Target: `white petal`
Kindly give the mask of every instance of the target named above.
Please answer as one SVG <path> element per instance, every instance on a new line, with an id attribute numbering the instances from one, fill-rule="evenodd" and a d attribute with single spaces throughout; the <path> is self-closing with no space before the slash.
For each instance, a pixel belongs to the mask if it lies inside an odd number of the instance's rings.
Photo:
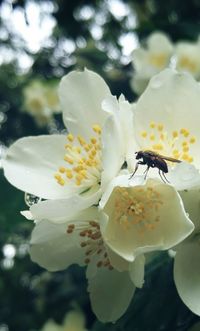
<path id="1" fill-rule="evenodd" d="M 176 64 L 178 71 L 187 72 L 188 72 L 193 75 L 196 79 L 198 79 L 200 74 L 200 58 L 199 60 L 200 47 L 199 43 L 185 42 L 179 42 L 175 48 Z"/>
<path id="2" fill-rule="evenodd" d="M 193 231 L 194 226 L 185 212 L 181 198 L 172 186 L 165 184 L 158 180 L 149 179 L 142 185 L 122 187 L 119 186 L 115 187 L 106 204 L 103 209 L 103 212 L 108 215 L 109 219 L 103 233 L 104 240 L 109 247 L 122 257 L 130 262 L 134 261 L 135 257 L 142 253 L 157 250 L 169 249 L 183 240 Z M 133 211 L 130 217 L 130 209 L 132 205 Z"/>
<path id="3" fill-rule="evenodd" d="M 97 317 L 101 322 L 114 322 L 118 319 L 124 314 L 128 307 L 134 294 L 135 288 L 129 276 L 128 272 L 119 272 L 115 270 L 109 270 L 105 268 L 99 268 L 98 272 L 94 278 L 88 280 L 89 283 L 88 290 L 90 294 L 91 303 L 93 311 Z"/>
<path id="4" fill-rule="evenodd" d="M 135 73 L 132 78 L 130 82 L 132 88 L 135 93 L 139 95 L 143 93 L 147 86 L 149 81 L 149 78 L 144 78 L 139 74 Z"/>
<path id="5" fill-rule="evenodd" d="M 127 175 L 121 175 L 114 178 L 109 184 L 106 189 L 106 190 L 102 196 L 102 197 L 99 203 L 100 208 L 103 209 L 115 187 L 130 187 L 139 185 L 143 185 L 145 183 L 144 176 L 134 176 L 133 178 L 129 178 L 132 176 L 129 174 Z"/>
<path id="6" fill-rule="evenodd" d="M 34 195 L 47 199 L 55 199 L 64 198 L 78 192 L 78 188 L 74 188 L 66 185 L 62 186 L 57 183 L 53 175 L 58 171 L 59 167 L 64 165 L 64 160 L 66 139 L 64 135 L 51 135 L 47 136 L 29 137 L 20 139 L 13 144 L 7 151 L 6 156 L 2 163 L 5 175 L 9 182 L 21 190 Z"/>
<path id="7" fill-rule="evenodd" d="M 93 202 L 90 198 L 86 199 L 80 196 L 76 195 L 77 196 L 72 196 L 71 198 L 59 200 L 49 200 L 41 202 L 32 206 L 31 205 L 30 211 L 31 213 L 33 218 L 39 220 L 43 220 L 48 219 L 48 220 L 56 223 L 60 223 L 73 219 L 76 217 L 79 212 L 89 207 L 97 201 L 96 196 Z M 90 219 L 98 217 L 97 216 L 97 209 L 94 207 L 89 210 L 94 211 L 94 215 L 90 217 L 92 218 Z M 81 217 L 83 217 L 83 214 L 81 214 Z"/>
<path id="8" fill-rule="evenodd" d="M 173 131 L 179 132 L 180 129 L 185 128 L 190 132 L 191 136 L 195 136 L 197 142 L 191 145 L 190 146 L 190 153 L 194 160 L 193 164 L 200 170 L 200 156 L 199 149 L 200 137 L 199 122 L 196 120 L 199 118 L 200 100 L 200 85 L 189 75 L 185 74 L 181 74 L 169 69 L 167 69 L 152 78 L 147 88 L 138 101 L 134 115 L 134 120 L 137 142 L 141 149 L 145 148 L 150 150 L 150 146 L 145 146 L 146 140 L 141 137 L 141 132 L 146 131 L 150 134 L 150 124 L 152 121 L 156 123 L 162 123 L 164 126 L 164 131 L 171 135 Z M 161 153 L 165 155 L 163 151 Z"/>
<path id="9" fill-rule="evenodd" d="M 111 265 L 115 268 L 113 269 L 115 269 L 120 272 L 123 271 L 128 271 L 129 267 L 129 263 L 124 259 L 120 256 L 118 255 L 108 247 L 106 247 L 106 248 Z"/>
<path id="10" fill-rule="evenodd" d="M 121 127 L 119 122 L 119 118 L 117 116 L 111 115 L 106 121 L 103 128 L 102 137 L 102 164 L 104 171 L 103 170 L 101 181 L 102 189 L 104 189 L 108 182 L 112 179 L 118 174 L 125 159 L 125 150 L 124 141 L 122 135 Z"/>
<path id="11" fill-rule="evenodd" d="M 24 210 L 26 211 L 22 211 L 20 212 L 22 216 L 23 215 L 26 219 L 30 220 L 34 220 L 34 218 L 32 214 L 29 210 Z"/>
<path id="12" fill-rule="evenodd" d="M 132 160 L 135 151 L 137 147 L 136 146 L 135 136 L 133 122 L 134 113 L 135 107 L 135 103 L 130 104 L 129 102 L 124 99 L 123 95 L 121 95 L 119 99 L 119 116 L 123 132 L 123 137 L 125 141 L 125 154 L 127 163 L 129 163 L 129 159 L 131 158 Z"/>
<path id="13" fill-rule="evenodd" d="M 72 264 L 76 263 L 80 265 L 84 265 L 84 257 L 85 259 L 84 250 L 80 246 L 78 239 L 75 235 L 66 233 L 67 227 L 67 223 L 63 224 L 55 224 L 51 222 L 47 221 L 42 221 L 37 223 L 32 233 L 30 252 L 31 258 L 36 263 L 50 271 L 55 271 L 62 270 L 66 268 Z"/>
<path id="14" fill-rule="evenodd" d="M 154 75 L 168 66 L 172 52 L 172 45 L 168 37 L 163 33 L 157 32 L 151 34 L 147 41 L 147 45 L 146 49 L 142 48 L 137 49 L 133 51 L 133 64 L 136 70 L 137 80 L 140 76 L 142 80 L 149 79 Z"/>
<path id="15" fill-rule="evenodd" d="M 170 40 L 167 35 L 161 32 L 154 32 L 156 33 L 152 33 L 148 39 L 148 45 L 152 52 L 164 52 L 169 54 L 169 55 L 171 54 L 173 49 L 172 44 Z"/>
<path id="16" fill-rule="evenodd" d="M 192 312 L 200 316 L 200 300 L 199 302 L 200 294 L 200 249 L 199 240 L 195 241 L 191 242 L 184 245 L 181 245 L 181 249 L 177 252 L 175 259 L 174 272 L 174 276 L 175 282 L 178 292 L 180 296 L 183 301 Z"/>
<path id="17" fill-rule="evenodd" d="M 144 275 L 145 259 L 144 255 L 140 255 L 133 261 L 135 262 L 129 263 L 129 270 L 131 279 L 136 287 L 141 288 L 143 288 L 142 287 L 144 283 Z"/>
<path id="18" fill-rule="evenodd" d="M 180 194 L 181 197 L 183 201 L 184 207 L 186 211 L 189 215 L 190 220 L 191 219 L 195 226 L 195 232 L 200 231 L 200 187 L 194 189 L 181 191 Z"/>
<path id="19" fill-rule="evenodd" d="M 95 124 L 102 126 L 107 115 L 107 112 L 102 111 L 101 104 L 104 98 L 111 95 L 110 91 L 104 80 L 97 74 L 86 69 L 83 72 L 73 71 L 69 73 L 69 74 L 62 78 L 59 89 L 59 93 L 61 105 L 63 110 L 63 119 L 65 124 L 69 131 L 75 134 L 82 135 L 86 138 L 89 138 L 93 134 L 92 127 Z"/>
<path id="20" fill-rule="evenodd" d="M 180 162 L 182 163 L 177 164 L 177 166 L 171 170 L 168 176 L 168 178 L 170 182 L 176 189 L 182 191 L 180 190 L 192 189 L 192 188 L 200 186 L 200 174 L 198 170 L 192 165 L 185 162 Z"/>

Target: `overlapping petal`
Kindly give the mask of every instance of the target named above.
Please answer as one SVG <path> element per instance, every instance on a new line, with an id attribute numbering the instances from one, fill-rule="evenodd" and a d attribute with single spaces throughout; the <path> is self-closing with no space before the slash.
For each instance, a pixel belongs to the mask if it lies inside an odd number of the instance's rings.
<path id="1" fill-rule="evenodd" d="M 95 124 L 102 126 L 107 116 L 107 112 L 102 111 L 102 101 L 107 97 L 111 95 L 110 91 L 107 85 L 103 79 L 97 74 L 89 70 L 86 69 L 82 72 L 74 71 L 62 78 L 59 89 L 59 94 L 61 105 L 63 112 L 63 120 L 66 126 L 70 132 L 76 135 L 82 135 L 85 139 L 90 138 L 93 133 L 92 130 L 92 126 Z"/>
<path id="2" fill-rule="evenodd" d="M 183 301 L 188 307 L 191 311 L 200 316 L 200 305 L 199 301 L 200 293 L 200 242 L 198 237 L 198 240 L 192 240 L 182 245 L 176 254 L 174 268 L 174 278 L 177 289 L 180 296 Z"/>
<path id="3" fill-rule="evenodd" d="M 119 272 L 115 270 L 108 270 L 104 268 L 101 268 L 96 275 L 92 278 L 88 280 L 89 283 L 88 290 L 90 294 L 90 297 L 92 308 L 98 319 L 103 322 L 114 322 L 121 317 L 128 307 L 135 291 L 135 287 L 129 276 L 128 272 Z"/>
<path id="4" fill-rule="evenodd" d="M 65 151 L 64 147 L 66 143 L 66 137 L 63 135 L 51 135 L 47 136 L 28 137 L 17 140 L 7 151 L 6 155 L 2 162 L 4 173 L 9 182 L 16 187 L 21 190 L 46 199 L 57 199 L 67 197 L 78 191 L 77 188 L 74 189 L 70 186 L 61 187 L 55 180 L 54 175 L 59 167 L 64 164 L 63 158 Z"/>
<path id="5" fill-rule="evenodd" d="M 136 104 L 134 115 L 135 138 L 138 144 L 138 150 L 142 150 L 147 149 L 155 151 L 163 155 L 174 157 L 191 162 L 200 170 L 200 156 L 199 149 L 200 135 L 199 124 L 196 119 L 199 117 L 200 99 L 200 86 L 190 75 L 177 73 L 176 71 L 167 69 L 152 78 L 147 88 Z"/>
<path id="6" fill-rule="evenodd" d="M 98 202 L 101 192 L 110 180 L 118 174 L 124 161 L 126 152 L 126 144 L 123 135 L 123 124 L 120 120 L 119 104 L 116 98 L 112 97 L 108 87 L 102 78 L 92 71 L 86 70 L 82 72 L 72 72 L 63 78 L 59 90 L 63 112 L 64 120 L 68 128 L 73 134 L 67 135 L 68 141 L 64 135 L 57 135 L 21 138 L 8 149 L 7 154 L 3 162 L 3 167 L 7 178 L 13 185 L 22 190 L 45 199 L 63 199 L 82 194 L 88 202 L 88 195 L 91 195 L 91 205 Z M 106 106 L 106 100 L 112 100 L 111 103 Z"/>
<path id="7" fill-rule="evenodd" d="M 120 187 L 118 178 L 116 181 L 117 184 L 110 195 L 105 194 L 107 198 L 107 202 L 102 205 L 104 213 L 108 215 L 108 219 L 106 227 L 104 225 L 104 230 L 103 237 L 108 246 L 118 254 L 128 261 L 133 261 L 137 255 L 150 251 L 168 249 L 177 244 L 189 235 L 194 228 L 193 224 L 189 219 L 185 211 L 180 197 L 173 187 L 155 179 L 149 179 L 141 185 L 134 185 L 133 183 L 121 186 Z"/>
<path id="8" fill-rule="evenodd" d="M 188 72 L 192 75 L 197 79 L 199 78 L 200 74 L 200 61 L 199 56 L 200 50 L 200 46 L 199 42 L 191 43 L 193 42 L 178 42 L 175 49 L 176 65 L 177 70 L 183 72 Z"/>
<path id="9" fill-rule="evenodd" d="M 171 54 L 172 56 L 173 47 L 171 42 L 167 36 L 163 33 L 159 32 L 156 32 L 151 34 L 147 40 L 147 48 L 139 48 L 133 51 L 133 64 L 135 72 L 131 81 L 131 85 L 133 89 L 137 94 L 141 94 L 145 89 L 151 77 L 159 72 L 168 66 L 170 62 Z"/>
<path id="10" fill-rule="evenodd" d="M 84 257 L 85 259 L 84 251 L 80 249 L 80 243 L 79 236 L 75 231 L 73 235 L 67 235 L 67 223 L 55 224 L 47 220 L 43 220 L 42 222 L 37 223 L 32 233 L 32 237 L 30 243 L 30 254 L 32 261 L 36 262 L 41 266 L 50 271 L 56 271 L 65 269 L 72 264 L 84 265 Z"/>
<path id="11" fill-rule="evenodd" d="M 200 231 L 200 185 L 199 187 L 188 189 L 190 190 L 186 190 L 180 191 L 180 195 L 182 199 L 186 212 L 188 213 L 190 218 L 194 224 L 195 225 L 195 229 L 193 234 L 197 233 L 197 235 Z"/>

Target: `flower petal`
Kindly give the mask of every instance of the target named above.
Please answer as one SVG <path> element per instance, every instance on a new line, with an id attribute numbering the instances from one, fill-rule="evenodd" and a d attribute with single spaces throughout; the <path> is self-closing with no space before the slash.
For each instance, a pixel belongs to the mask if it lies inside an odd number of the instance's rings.
<path id="1" fill-rule="evenodd" d="M 102 196 L 102 197 L 99 203 L 100 208 L 103 209 L 105 205 L 110 197 L 111 194 L 115 187 L 130 187 L 139 185 L 143 185 L 145 182 L 144 177 L 142 176 L 135 176 L 135 177 L 131 179 L 130 174 L 128 175 L 121 175 L 114 178 L 113 179 L 109 184 L 106 189 L 106 190 Z"/>
<path id="2" fill-rule="evenodd" d="M 104 80 L 97 74 L 86 69 L 83 72 L 73 71 L 69 73 L 69 74 L 62 78 L 59 89 L 59 95 L 61 104 L 63 111 L 63 119 L 66 126 L 71 133 L 81 135 L 85 137 L 83 138 L 89 139 L 93 133 L 92 126 L 95 124 L 102 126 L 106 117 L 107 117 L 107 112 L 102 111 L 101 104 L 104 98 L 111 95 L 110 91 Z"/>
<path id="3" fill-rule="evenodd" d="M 180 296 L 183 301 L 192 312 L 200 316 L 200 306 L 199 302 L 200 292 L 200 249 L 199 240 L 195 240 L 180 246 L 182 247 L 178 251 L 175 257 L 174 272 L 174 276 L 175 282 L 178 292 Z"/>
<path id="4" fill-rule="evenodd" d="M 5 175 L 9 182 L 21 190 L 34 195 L 47 199 L 55 199 L 64 198 L 70 196 L 74 193 L 78 193 L 78 186 L 77 188 L 66 185 L 62 186 L 57 183 L 54 176 L 60 166 L 64 165 L 64 161 L 63 159 L 65 152 L 64 145 L 65 147 L 66 139 L 64 135 L 52 135 L 48 136 L 29 137 L 20 139 L 13 144 L 7 151 L 5 158 L 2 162 Z"/>
<path id="5" fill-rule="evenodd" d="M 175 49 L 176 63 L 177 71 L 188 72 L 193 75 L 196 79 L 198 79 L 200 74 L 200 58 L 199 60 L 200 47 L 199 42 L 194 43 L 190 42 L 179 42 L 176 47 Z"/>
<path id="6" fill-rule="evenodd" d="M 136 287 L 141 288 L 143 288 L 142 287 L 144 283 L 144 275 L 145 269 L 144 271 L 145 263 L 145 258 L 143 254 L 138 256 L 137 256 L 133 263 L 129 263 L 129 270 L 131 279 Z"/>
<path id="7" fill-rule="evenodd" d="M 169 69 L 167 69 L 152 78 L 147 88 L 138 101 L 134 114 L 134 126 L 136 134 L 136 138 L 140 149 L 152 149 L 151 144 L 159 144 L 159 139 L 155 137 L 153 141 L 145 139 L 142 135 L 143 131 L 146 134 L 151 135 L 151 123 L 154 122 L 163 124 L 163 132 L 165 136 L 166 132 L 172 142 L 173 132 L 178 135 L 176 141 L 179 151 L 183 151 L 181 145 L 185 138 L 183 134 L 180 133 L 181 129 L 186 130 L 186 132 L 189 136 L 188 143 L 190 154 L 194 159 L 193 164 L 200 170 L 200 155 L 199 151 L 200 135 L 199 124 L 196 119 L 199 118 L 200 100 L 200 85 L 189 75 L 185 74 L 181 74 Z M 167 140 L 162 143 L 164 147 L 161 154 L 169 156 L 170 145 Z M 194 140 L 190 145 L 190 137 Z"/>
<path id="8" fill-rule="evenodd" d="M 90 196 L 88 199 L 83 198 L 77 195 L 71 197 L 67 199 L 49 200 L 38 203 L 30 207 L 30 211 L 33 218 L 38 220 L 38 221 L 47 219 L 50 221 L 57 223 L 62 223 L 68 220 L 73 220 L 81 211 L 81 216 L 84 220 L 83 210 L 89 207 L 99 200 L 96 197 L 92 200 Z M 90 210 L 90 214 L 91 219 L 97 218 L 97 207 L 92 208 L 92 206 Z M 86 217 L 88 218 L 88 213 L 86 213 Z"/>
<path id="9" fill-rule="evenodd" d="M 139 48 L 133 51 L 133 64 L 135 68 L 137 77 L 141 77 L 141 79 L 150 79 L 154 75 L 168 66 L 170 58 L 173 48 L 171 43 L 169 39 L 165 34 L 160 32 L 156 32 L 151 34 L 147 40 L 147 49 Z"/>
<path id="10" fill-rule="evenodd" d="M 103 128 L 102 137 L 102 163 L 103 169 L 101 181 L 101 185 L 103 190 L 109 181 L 118 174 L 125 159 L 125 151 L 124 140 L 122 136 L 121 125 L 120 127 L 119 118 L 113 115 L 107 119 Z"/>
<path id="11" fill-rule="evenodd" d="M 127 271 L 129 268 L 129 263 L 124 259 L 120 256 L 118 255 L 108 247 L 106 248 L 108 255 L 109 259 L 112 266 L 115 269 L 120 272 L 123 271 Z"/>
<path id="12" fill-rule="evenodd" d="M 186 211 L 189 215 L 190 219 L 191 219 L 195 226 L 195 232 L 196 234 L 199 230 L 200 232 L 200 187 L 194 189 L 181 191 L 180 194 L 181 197 Z"/>
<path id="13" fill-rule="evenodd" d="M 90 296 L 92 308 L 98 319 L 102 322 L 114 322 L 121 317 L 128 307 L 134 294 L 135 288 L 129 276 L 128 272 L 119 272 L 115 270 L 109 270 L 105 268 L 99 268 L 98 273 L 97 271 L 96 276 L 88 280 L 89 284 L 88 289 Z"/>
<path id="14" fill-rule="evenodd" d="M 102 211 L 109 216 L 106 227 L 104 226 L 103 238 L 108 246 L 119 255 L 128 261 L 132 262 L 139 254 L 151 251 L 168 249 L 179 243 L 189 235 L 195 227 L 188 217 L 184 209 L 181 198 L 173 187 L 155 179 L 150 179 L 142 185 L 138 185 L 116 186 L 113 190 Z"/>
<path id="15" fill-rule="evenodd" d="M 40 265 L 50 271 L 55 271 L 62 270 L 66 268 L 72 264 L 76 263 L 80 265 L 84 265 L 84 259 L 85 257 L 83 249 L 80 248 L 79 242 L 76 235 L 68 234 L 66 233 L 67 227 L 67 223 L 59 224 L 55 224 L 51 222 L 47 221 L 42 221 L 37 223 L 32 233 L 31 241 L 30 254 L 32 260 Z"/>
<path id="16" fill-rule="evenodd" d="M 188 189 L 190 190 L 193 188 L 200 186 L 200 174 L 198 170 L 192 165 L 185 162 L 181 162 L 174 168 L 169 172 L 168 178 L 170 182 L 176 189 L 180 191 Z"/>

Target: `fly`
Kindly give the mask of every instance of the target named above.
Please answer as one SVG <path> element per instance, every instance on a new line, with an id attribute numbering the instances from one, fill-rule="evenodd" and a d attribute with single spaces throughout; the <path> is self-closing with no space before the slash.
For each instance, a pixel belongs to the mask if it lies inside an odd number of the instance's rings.
<path id="1" fill-rule="evenodd" d="M 139 167 L 139 165 L 147 165 L 147 167 L 144 173 L 145 175 L 145 179 L 146 179 L 148 172 L 150 168 L 158 168 L 158 171 L 161 178 L 164 182 L 169 182 L 166 177 L 164 173 L 168 173 L 168 166 L 166 161 L 177 163 L 181 163 L 181 161 L 177 159 L 161 155 L 155 152 L 148 150 L 144 151 L 139 151 L 135 153 L 136 155 L 136 159 L 139 160 L 136 164 L 135 169 L 133 173 L 130 178 L 132 178 L 135 174 Z"/>

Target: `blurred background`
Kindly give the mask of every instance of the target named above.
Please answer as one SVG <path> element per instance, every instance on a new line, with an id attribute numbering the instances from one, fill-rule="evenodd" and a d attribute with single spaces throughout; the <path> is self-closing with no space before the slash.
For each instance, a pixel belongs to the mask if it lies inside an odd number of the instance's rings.
<path id="1" fill-rule="evenodd" d="M 173 43 L 182 40 L 196 42 L 200 33 L 200 0 L 101 0 L 36 0 L 0 0 L 0 156 L 5 148 L 17 139 L 25 136 L 60 132 L 64 130 L 57 95 L 57 85 L 61 77 L 72 70 L 86 67 L 99 73 L 107 82 L 113 94 L 119 96 L 122 92 L 131 103 L 138 98 L 131 88 L 130 82 L 134 74 L 134 63 L 132 63 L 132 53 L 152 32 L 159 31 L 166 33 Z M 21 216 L 20 212 L 33 202 L 34 198 L 23 194 L 7 183 L 0 170 L 0 331 L 41 331 L 50 318 L 54 320 L 54 328 L 45 329 L 45 331 L 58 331 L 68 311 L 80 309 L 85 317 L 85 326 L 88 330 L 99 331 L 104 330 L 127 331 L 188 330 L 199 318 L 191 313 L 178 297 L 173 281 L 173 262 L 165 252 L 146 271 L 146 281 L 142 290 L 138 290 L 126 314 L 115 324 L 104 325 L 97 321 L 91 310 L 86 288 L 84 269 L 74 266 L 64 272 L 49 273 L 30 261 L 28 253 L 28 245 L 33 224 Z M 67 331 L 81 331 L 64 328 Z"/>

